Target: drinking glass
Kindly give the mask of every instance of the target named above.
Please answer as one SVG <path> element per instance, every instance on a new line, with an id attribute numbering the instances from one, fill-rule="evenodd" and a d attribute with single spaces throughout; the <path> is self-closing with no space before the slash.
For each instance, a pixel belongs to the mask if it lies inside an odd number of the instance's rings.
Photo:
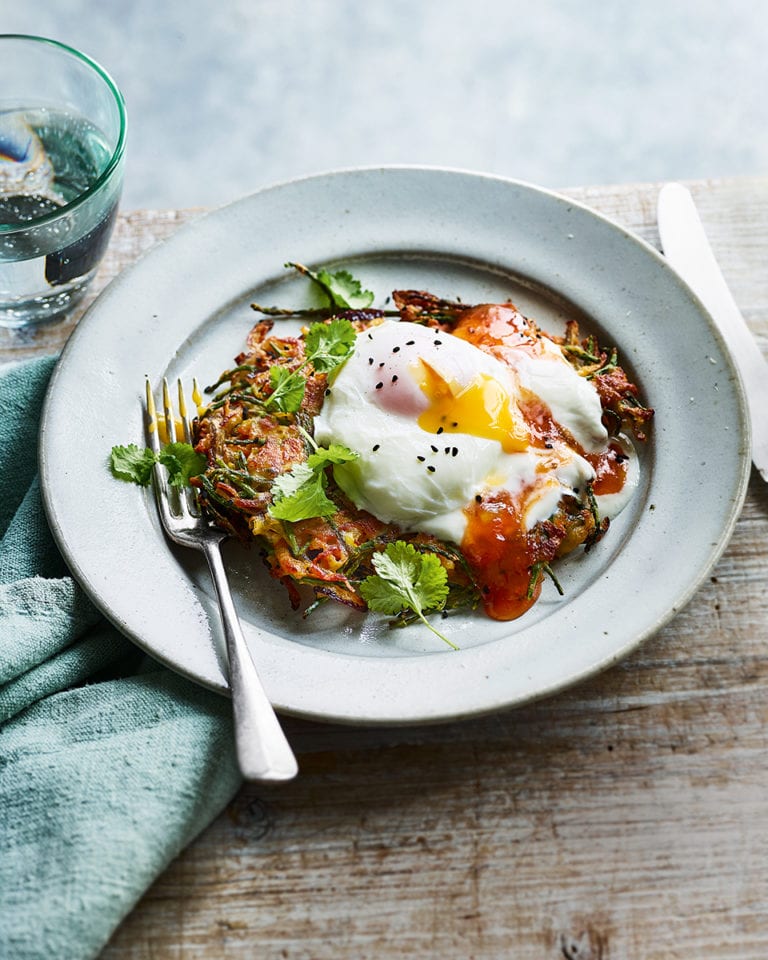
<path id="1" fill-rule="evenodd" d="M 40 37 L 0 34 L 0 326 L 21 327 L 61 318 L 82 296 L 93 277 L 107 245 L 115 221 L 123 177 L 126 118 L 123 96 L 107 72 L 86 55 L 57 41 Z"/>

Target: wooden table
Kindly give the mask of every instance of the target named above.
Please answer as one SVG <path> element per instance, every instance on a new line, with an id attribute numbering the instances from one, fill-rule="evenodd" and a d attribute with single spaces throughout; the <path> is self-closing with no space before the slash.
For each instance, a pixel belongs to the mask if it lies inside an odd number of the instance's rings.
<path id="1" fill-rule="evenodd" d="M 286 727 L 300 754 L 301 776 L 281 787 L 249 786 L 150 889 L 104 950 L 103 960 L 311 960 L 386 960 L 390 958 L 573 960 L 767 958 L 768 942 L 768 491 L 754 471 L 746 504 L 729 548 L 698 594 L 670 625 L 617 667 L 556 697 L 483 720 L 429 728 L 355 729 L 288 721 Z M 768 354 L 768 177 L 691 183 L 717 256 L 748 322 Z M 136 211 L 122 216 L 94 292 L 127 265 L 196 212 Z M 655 213 L 656 184 L 566 190 L 657 244 Z M 31 338 L 5 332 L 0 339 L 0 360 L 57 350 L 75 319 Z"/>

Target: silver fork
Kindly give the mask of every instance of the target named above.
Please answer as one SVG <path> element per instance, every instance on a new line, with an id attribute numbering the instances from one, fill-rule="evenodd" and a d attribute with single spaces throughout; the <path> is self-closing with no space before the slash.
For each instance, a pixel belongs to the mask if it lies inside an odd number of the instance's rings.
<path id="1" fill-rule="evenodd" d="M 164 465 L 154 464 L 153 483 L 159 514 L 167 536 L 175 543 L 201 551 L 206 557 L 217 594 L 229 663 L 229 681 L 233 705 L 237 755 L 241 773 L 246 780 L 263 781 L 282 781 L 292 779 L 298 772 L 297 762 L 259 678 L 245 640 L 235 608 L 219 547 L 228 535 L 209 523 L 201 514 L 194 492 L 187 488 L 171 491 Z M 182 383 L 178 380 L 179 418 L 175 415 L 167 381 L 163 379 L 163 415 L 168 443 L 178 439 L 191 444 L 191 432 Z M 160 422 L 150 384 L 146 381 L 146 428 L 151 447 L 157 453 L 161 450 Z"/>

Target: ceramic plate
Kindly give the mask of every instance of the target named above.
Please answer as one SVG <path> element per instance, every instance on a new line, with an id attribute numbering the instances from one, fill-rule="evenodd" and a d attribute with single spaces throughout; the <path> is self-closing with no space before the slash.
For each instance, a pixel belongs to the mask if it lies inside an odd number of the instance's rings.
<path id="1" fill-rule="evenodd" d="M 392 288 L 415 287 L 470 303 L 511 299 L 546 328 L 559 332 L 570 315 L 618 351 L 657 416 L 651 439 L 642 450 L 642 480 L 637 494 L 597 549 L 559 564 L 563 598 L 549 585 L 532 611 L 516 622 L 496 623 L 477 611 L 440 621 L 461 650 L 453 653 L 425 629 L 388 630 L 384 619 L 329 605 L 305 620 L 291 611 L 284 589 L 265 574 L 257 551 L 229 545 L 226 557 L 246 635 L 269 695 L 279 710 L 306 717 L 357 723 L 431 722 L 497 710 L 551 693 L 617 661 L 671 618 L 691 596 L 724 548 L 742 504 L 749 467 L 743 394 L 725 346 L 699 302 L 658 253 L 632 234 L 569 199 L 527 184 L 455 171 L 418 168 L 381 168 L 337 172 L 274 186 L 183 227 L 110 285 L 80 322 L 56 369 L 45 404 L 40 453 L 45 505 L 54 534 L 75 575 L 110 621 L 158 660 L 215 691 L 227 691 L 220 632 L 211 584 L 197 554 L 168 547 L 147 491 L 112 479 L 106 464 L 113 443 L 143 443 L 142 392 L 145 374 L 156 387 L 164 375 L 210 383 L 231 364 L 256 318 L 250 302 L 298 306 L 309 298 L 307 282 L 282 267 L 287 260 L 350 268 L 383 304 Z"/>

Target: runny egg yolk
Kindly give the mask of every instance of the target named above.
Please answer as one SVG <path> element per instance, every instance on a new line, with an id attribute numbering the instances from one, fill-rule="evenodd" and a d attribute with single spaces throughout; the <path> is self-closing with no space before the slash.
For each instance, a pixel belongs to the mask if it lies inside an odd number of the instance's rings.
<path id="1" fill-rule="evenodd" d="M 430 403 L 417 420 L 419 427 L 429 433 L 462 433 L 499 442 L 505 453 L 525 451 L 530 442 L 529 432 L 521 416 L 514 416 L 517 407 L 509 391 L 495 378 L 485 373 L 479 373 L 465 386 L 448 380 L 432 366 L 422 358 L 420 364 L 419 386 Z"/>

